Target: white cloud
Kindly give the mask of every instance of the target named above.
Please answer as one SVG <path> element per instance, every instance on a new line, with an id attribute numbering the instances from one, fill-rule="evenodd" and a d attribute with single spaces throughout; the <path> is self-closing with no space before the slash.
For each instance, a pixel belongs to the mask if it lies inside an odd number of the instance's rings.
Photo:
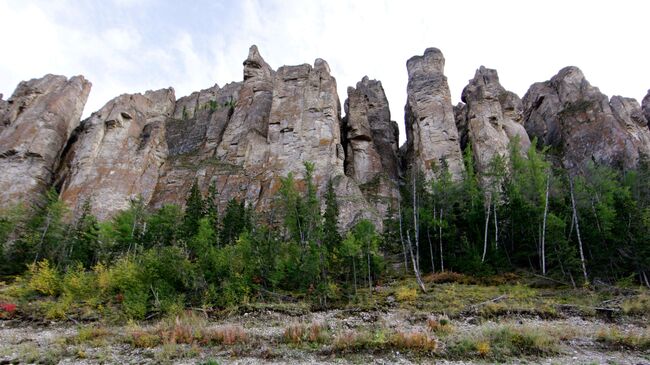
<path id="1" fill-rule="evenodd" d="M 646 69 L 650 55 L 642 43 L 649 6 L 646 2 L 569 1 L 551 0 L 537 4 L 515 1 L 488 2 L 484 1 L 370 1 L 333 0 L 315 1 L 291 0 L 247 0 L 217 4 L 208 1 L 189 4 L 174 2 L 135 2 L 131 0 L 115 0 L 111 3 L 88 3 L 29 1 L 17 3 L 0 0 L 0 29 L 3 34 L 3 49 L 8 50 L 0 59 L 0 91 L 9 94 L 20 80 L 39 77 L 48 72 L 68 75 L 85 74 L 94 84 L 85 114 L 89 114 L 120 93 L 174 86 L 178 97 L 215 84 L 241 80 L 243 61 L 251 44 L 257 44 L 266 60 L 275 68 L 285 64 L 311 63 L 318 57 L 327 60 L 338 83 L 340 100 L 345 100 L 347 87 L 354 85 L 365 75 L 382 81 L 391 106 L 392 117 L 402 128 L 407 79 L 405 62 L 431 45 L 440 48 L 447 58 L 446 69 L 454 103 L 459 100 L 461 91 L 480 65 L 497 69 L 504 87 L 522 96 L 533 82 L 547 80 L 567 64 L 581 67 L 590 81 L 608 95 L 620 94 L 641 99 L 650 85 L 650 74 Z"/>

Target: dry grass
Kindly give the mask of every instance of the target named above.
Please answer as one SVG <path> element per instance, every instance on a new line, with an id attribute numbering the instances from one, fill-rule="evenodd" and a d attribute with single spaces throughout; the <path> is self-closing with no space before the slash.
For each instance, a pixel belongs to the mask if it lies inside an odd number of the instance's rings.
<path id="1" fill-rule="evenodd" d="M 429 330 L 433 332 L 439 336 L 444 336 L 448 335 L 453 332 L 454 329 L 449 319 L 445 317 L 438 318 L 430 317 L 427 320 L 427 326 Z"/>
<path id="2" fill-rule="evenodd" d="M 428 333 L 416 330 L 408 332 L 396 331 L 391 338 L 390 344 L 391 344 L 393 348 L 400 350 L 409 350 L 419 352 L 434 352 L 438 347 L 438 342 L 435 338 L 431 337 Z"/>
<path id="3" fill-rule="evenodd" d="M 249 337 L 247 333 L 244 328 L 238 325 L 225 325 L 205 332 L 202 344 L 214 344 L 233 345 L 241 343 L 246 343 L 249 341 Z"/>
<path id="4" fill-rule="evenodd" d="M 300 323 L 291 324 L 284 329 L 283 336 L 283 342 L 296 345 L 304 343 L 323 343 L 328 339 L 327 326 L 323 323 L 313 322 L 308 325 Z"/>
<path id="5" fill-rule="evenodd" d="M 650 328 L 646 328 L 645 330 L 630 331 L 624 332 L 615 327 L 610 328 L 604 328 L 598 331 L 595 337 L 596 341 L 609 347 L 620 348 L 624 348 L 634 350 L 646 350 L 650 349 Z"/>

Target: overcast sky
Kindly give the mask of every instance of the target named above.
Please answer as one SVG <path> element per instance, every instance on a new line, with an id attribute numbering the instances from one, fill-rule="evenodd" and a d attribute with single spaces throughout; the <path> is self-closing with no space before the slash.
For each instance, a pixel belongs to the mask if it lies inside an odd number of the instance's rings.
<path id="1" fill-rule="evenodd" d="M 650 1 L 484 1 L 338 1 L 279 0 L 203 1 L 108 0 L 103 1 L 63 0 L 0 0 L 0 29 L 2 36 L 0 62 L 0 92 L 8 98 L 19 81 L 54 73 L 69 76 L 82 74 L 94 84 L 84 114 L 88 115 L 117 95 L 174 86 L 178 98 L 200 89 L 242 80 L 242 63 L 251 44 L 257 44 L 263 57 L 275 69 L 283 65 L 313 63 L 315 58 L 325 58 L 337 80 L 341 103 L 345 100 L 347 87 L 354 85 L 365 75 L 382 81 L 391 107 L 392 117 L 403 128 L 403 109 L 406 98 L 406 60 L 430 47 L 440 47 L 446 58 L 446 71 L 454 103 L 459 101 L 462 89 L 480 65 L 497 69 L 503 86 L 522 96 L 532 83 L 547 80 L 568 64 L 580 67 L 590 82 L 607 95 L 623 95 L 641 100 L 650 86 L 650 50 L 647 41 Z"/>

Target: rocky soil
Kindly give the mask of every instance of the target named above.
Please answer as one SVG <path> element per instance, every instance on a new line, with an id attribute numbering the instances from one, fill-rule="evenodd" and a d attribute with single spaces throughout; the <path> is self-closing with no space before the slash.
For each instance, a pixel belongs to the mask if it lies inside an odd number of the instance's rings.
<path id="1" fill-rule="evenodd" d="M 426 330 L 426 322 L 409 310 L 396 308 L 383 311 L 366 311 L 334 310 L 292 315 L 269 309 L 247 312 L 208 321 L 207 327 L 243 326 L 248 336 L 249 344 L 229 346 L 214 346 L 164 345 L 153 348 L 135 348 L 119 340 L 119 336 L 133 330 L 133 326 L 106 327 L 110 335 L 103 340 L 78 343 L 72 340 L 78 337 L 78 331 L 85 326 L 71 323 L 44 323 L 38 324 L 15 321 L 0 321 L 0 364 L 36 362 L 67 364 L 153 364 L 157 363 L 198 364 L 211 360 L 221 364 L 344 364 L 361 363 L 394 364 L 430 363 L 445 364 L 482 364 L 491 362 L 480 359 L 455 361 L 445 359 L 444 348 L 428 354 L 379 349 L 357 353 L 331 354 L 326 345 L 321 346 L 297 346 L 284 343 L 283 334 L 288 325 L 299 323 L 325 323 L 331 333 L 360 330 L 366 328 L 381 328 L 414 331 Z M 515 328 L 528 328 L 551 333 L 561 338 L 561 344 L 556 353 L 542 357 L 510 358 L 508 364 L 650 364 L 650 352 L 634 351 L 618 348 L 606 347 L 595 339 L 597 333 L 614 328 L 622 333 L 647 331 L 647 323 L 636 321 L 613 322 L 595 318 L 570 317 L 548 320 L 532 317 L 513 317 L 484 321 L 471 317 L 450 321 L 454 332 L 448 336 L 470 336 L 501 326 L 511 326 Z M 147 330 L 146 325 L 139 330 Z"/>

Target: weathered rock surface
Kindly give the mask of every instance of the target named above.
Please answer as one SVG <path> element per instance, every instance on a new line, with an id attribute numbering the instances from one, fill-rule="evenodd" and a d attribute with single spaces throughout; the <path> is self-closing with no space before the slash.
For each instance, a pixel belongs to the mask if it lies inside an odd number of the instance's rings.
<path id="1" fill-rule="evenodd" d="M 167 139 L 170 156 L 164 168 L 153 199 L 153 206 L 160 206 L 165 203 L 183 204 L 191 186 L 195 180 L 204 193 L 212 183 L 218 189 L 222 207 L 231 198 L 243 199 L 261 211 L 268 212 L 276 199 L 281 178 L 293 172 L 298 181 L 304 177 L 304 161 L 314 162 L 314 180 L 322 193 L 330 178 L 335 184 L 341 211 L 340 222 L 344 227 L 363 217 L 379 221 L 377 214 L 367 204 L 357 184 L 344 174 L 344 152 L 341 144 L 340 107 L 335 81 L 326 62 L 318 58 L 313 65 L 283 66 L 275 72 L 263 59 L 254 45 L 244 63 L 244 81 L 219 90 L 213 88 L 211 97 L 217 99 L 219 104 L 224 100 L 229 100 L 225 109 L 202 111 L 188 119 L 189 125 L 176 121 L 167 123 Z M 177 117 L 179 108 L 190 109 L 181 97 L 174 113 Z M 196 136 L 196 143 L 187 143 L 188 136 Z M 170 132 L 175 127 L 179 132 Z"/>
<path id="2" fill-rule="evenodd" d="M 591 161 L 621 168 L 632 168 L 636 166 L 641 156 L 650 154 L 650 132 L 647 127 L 647 120 L 643 117 L 638 104 L 630 99 L 615 97 L 611 101 L 595 87 L 591 86 L 577 67 L 565 67 L 549 81 L 533 84 L 523 98 L 524 110 L 524 125 L 529 135 L 537 137 L 540 142 L 555 148 L 565 166 L 572 169 L 583 167 Z"/>
<path id="3" fill-rule="evenodd" d="M 650 90 L 648 90 L 648 92 L 642 101 L 642 107 L 643 113 L 646 119 L 646 120 L 650 122 Z"/>
<path id="4" fill-rule="evenodd" d="M 199 183 L 205 193 L 213 181 L 220 190 L 222 199 L 226 201 L 231 198 L 242 198 L 239 186 L 231 182 L 238 179 L 243 185 L 249 181 L 239 177 L 244 174 L 240 166 L 223 163 L 215 156 L 217 147 L 221 142 L 226 128 L 233 113 L 234 107 L 243 83 L 230 83 L 221 88 L 216 87 L 199 92 L 211 96 L 202 104 L 208 107 L 199 107 L 199 112 L 186 119 L 168 118 L 165 124 L 168 158 L 163 166 L 151 204 L 155 207 L 159 207 L 166 203 L 183 205 L 195 180 Z M 174 115 L 182 117 L 183 106 L 187 109 L 187 101 L 194 105 L 192 99 L 196 100 L 198 94 L 194 93 L 188 97 L 180 98 L 176 103 Z"/>
<path id="5" fill-rule="evenodd" d="M 423 56 L 415 56 L 407 61 L 407 67 L 409 79 L 407 89 L 407 103 L 405 108 L 406 144 L 404 148 L 404 156 L 407 164 L 412 164 L 429 179 L 434 177 L 432 165 L 440 166 L 445 163 L 454 179 L 459 179 L 464 169 L 461 152 L 458 132 L 455 121 L 447 79 L 444 75 L 444 66 L 445 62 L 442 52 L 435 48 L 427 48 Z"/>
<path id="6" fill-rule="evenodd" d="M 7 207 L 22 202 L 29 204 L 38 202 L 41 195 L 52 183 L 53 173 L 59 161 L 60 156 L 72 131 L 78 124 L 91 87 L 90 83 L 81 76 L 72 77 L 68 80 L 65 76 L 47 75 L 42 78 L 21 82 L 10 99 L 6 101 L 0 101 L 0 172 L 0 208 Z"/>
<path id="7" fill-rule="evenodd" d="M 343 144 L 346 151 L 345 170 L 346 175 L 352 178 L 361 188 L 367 200 L 373 204 L 381 216 L 386 216 L 391 205 L 396 204 L 399 197 L 399 191 L 398 187 L 400 175 L 398 138 L 399 134 L 397 123 L 391 120 L 389 106 L 381 82 L 364 77 L 361 81 L 357 83 L 356 88 L 348 87 L 348 98 L 345 103 L 345 110 L 346 116 L 343 120 Z"/>
<path id="8" fill-rule="evenodd" d="M 92 213 L 100 219 L 106 219 L 115 213 L 128 207 L 131 200 L 141 197 L 146 205 L 150 202 L 157 184 L 161 168 L 167 157 L 167 145 L 165 137 L 165 122 L 174 112 L 175 99 L 174 90 L 170 88 L 138 94 L 124 94 L 110 101 L 101 109 L 93 114 L 78 127 L 70 142 L 58 177 L 62 200 L 77 214 L 85 201 L 90 200 Z"/>
<path id="9" fill-rule="evenodd" d="M 520 150 L 525 153 L 530 146 L 530 140 L 522 124 L 522 104 L 520 98 L 515 94 L 506 90 L 501 86 L 496 70 L 486 68 L 481 66 L 476 72 L 474 77 L 463 90 L 461 99 L 466 104 L 460 104 L 455 108 L 457 125 L 461 138 L 461 144 L 464 139 L 471 144 L 478 173 L 483 174 L 488 171 L 491 161 L 498 156 L 508 159 L 510 141 L 518 140 Z"/>

